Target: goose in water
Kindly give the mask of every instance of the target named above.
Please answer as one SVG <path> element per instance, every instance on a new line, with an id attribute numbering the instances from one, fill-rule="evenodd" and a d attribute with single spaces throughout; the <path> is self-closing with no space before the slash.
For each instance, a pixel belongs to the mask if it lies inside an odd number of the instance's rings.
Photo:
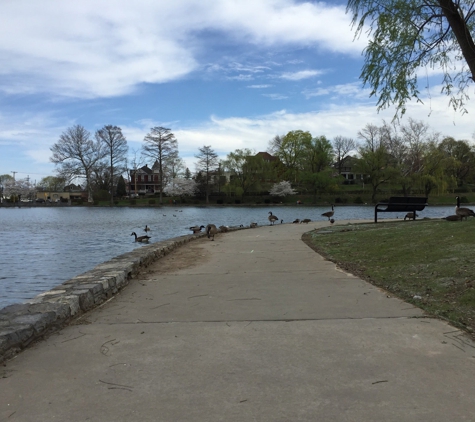
<path id="1" fill-rule="evenodd" d="M 269 213 L 268 220 L 269 220 L 271 225 L 274 225 L 275 221 L 279 220 L 278 219 L 278 217 L 274 215 L 273 214 L 270 210 Z"/>
<path id="2" fill-rule="evenodd" d="M 136 236 L 138 235 L 134 232 L 132 232 L 131 235 L 135 236 L 135 242 L 148 242 L 150 238 L 150 236 L 146 235 L 140 236 Z"/>
<path id="3" fill-rule="evenodd" d="M 460 197 L 458 196 L 456 197 L 457 203 L 457 204 L 455 208 L 455 212 L 458 217 L 459 215 L 463 221 L 463 218 L 467 219 L 470 216 L 475 216 L 475 212 L 472 210 L 468 208 L 460 207 Z"/>
<path id="4" fill-rule="evenodd" d="M 196 226 L 190 227 L 190 230 L 192 230 L 194 234 L 201 232 L 201 229 L 206 227 L 202 225 L 200 226 Z"/>
<path id="5" fill-rule="evenodd" d="M 324 213 L 322 214 L 321 215 L 328 218 L 330 220 L 331 216 L 332 218 L 334 214 L 334 207 L 332 203 L 332 210 Z"/>
<path id="6" fill-rule="evenodd" d="M 146 225 L 144 231 L 147 232 L 151 231 L 151 229 L 147 226 L 149 225 Z"/>
<path id="7" fill-rule="evenodd" d="M 218 231 L 217 227 L 213 224 L 208 224 L 206 228 L 206 232 L 209 239 L 210 237 L 213 242 L 214 240 L 214 235 L 219 232 Z"/>

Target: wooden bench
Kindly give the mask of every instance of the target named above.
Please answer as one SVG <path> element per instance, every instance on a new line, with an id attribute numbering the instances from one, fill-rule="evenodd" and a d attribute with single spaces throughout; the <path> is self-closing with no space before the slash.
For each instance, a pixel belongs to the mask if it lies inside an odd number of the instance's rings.
<path id="1" fill-rule="evenodd" d="M 377 214 L 380 212 L 413 212 L 413 219 L 415 220 L 416 215 L 416 211 L 422 211 L 427 205 L 427 197 L 390 197 L 388 202 L 382 202 L 378 203 L 375 207 L 375 217 L 374 222 L 377 223 Z"/>

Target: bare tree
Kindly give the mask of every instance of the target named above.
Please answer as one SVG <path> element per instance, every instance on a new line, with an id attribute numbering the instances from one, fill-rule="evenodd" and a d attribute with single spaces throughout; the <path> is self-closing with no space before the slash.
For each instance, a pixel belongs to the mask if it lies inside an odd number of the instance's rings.
<path id="1" fill-rule="evenodd" d="M 204 177 L 204 183 L 206 187 L 206 203 L 209 203 L 210 181 L 211 173 L 215 171 L 218 167 L 219 163 L 218 156 L 210 146 L 204 146 L 199 149 L 199 153 L 195 156 L 198 160 L 196 166 L 197 172 L 201 172 Z"/>
<path id="2" fill-rule="evenodd" d="M 97 131 L 95 135 L 98 142 L 102 143 L 107 154 L 109 175 L 110 180 L 109 184 L 110 200 L 110 205 L 113 206 L 114 187 L 116 184 L 116 179 L 125 171 L 126 165 L 126 160 L 128 149 L 127 141 L 120 127 L 108 125 Z"/>
<path id="3" fill-rule="evenodd" d="M 343 161 L 348 155 L 351 151 L 356 149 L 356 145 L 355 141 L 351 138 L 340 136 L 336 136 L 333 141 L 333 150 L 337 164 L 338 172 L 339 176 L 341 174 L 343 165 Z"/>
<path id="4" fill-rule="evenodd" d="M 165 175 L 166 165 L 168 161 L 177 155 L 178 149 L 178 143 L 174 135 L 170 129 L 162 127 L 152 127 L 150 133 L 145 136 L 144 141 L 145 143 L 142 148 L 143 154 L 157 161 L 158 165 L 160 182 L 160 197 L 159 202 L 162 203 L 163 191 L 165 183 Z"/>
<path id="5" fill-rule="evenodd" d="M 88 195 L 88 202 L 93 202 L 93 196 L 91 178 L 93 169 L 96 164 L 105 157 L 104 149 L 99 141 L 94 142 L 91 138 L 90 132 L 80 125 L 76 125 L 67 129 L 61 135 L 59 141 L 50 148 L 53 154 L 49 160 L 59 167 L 58 171 L 60 176 L 68 180 L 72 180 L 78 178 L 85 178 Z"/>
<path id="6" fill-rule="evenodd" d="M 285 137 L 285 135 L 275 135 L 274 138 L 269 141 L 268 147 L 269 153 L 273 155 L 277 155 L 280 150 Z"/>

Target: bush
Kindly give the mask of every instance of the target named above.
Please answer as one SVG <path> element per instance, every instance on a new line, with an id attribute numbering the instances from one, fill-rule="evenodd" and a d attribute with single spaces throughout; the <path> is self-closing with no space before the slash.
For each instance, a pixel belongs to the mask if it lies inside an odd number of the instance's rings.
<path id="1" fill-rule="evenodd" d="M 241 204 L 241 200 L 237 199 L 235 199 L 235 204 Z"/>
<path id="2" fill-rule="evenodd" d="M 219 199 L 215 202 L 218 204 L 224 204 L 224 200 L 223 199 Z"/>
<path id="3" fill-rule="evenodd" d="M 130 205 L 136 205 L 137 202 L 136 199 L 132 199 L 129 201 Z"/>
<path id="4" fill-rule="evenodd" d="M 462 196 L 461 198 L 460 196 L 460 202 L 463 203 L 469 203 L 469 201 L 466 196 Z"/>
<path id="5" fill-rule="evenodd" d="M 156 200 L 154 199 L 149 199 L 148 203 L 150 204 L 148 205 L 155 205 L 156 204 Z"/>
<path id="6" fill-rule="evenodd" d="M 118 200 L 114 200 L 113 204 L 114 202 L 114 205 L 118 205 L 119 203 L 119 201 Z"/>
<path id="7" fill-rule="evenodd" d="M 364 203 L 361 197 L 359 196 L 358 196 L 354 199 L 354 203 L 357 204 L 362 204 Z"/>
<path id="8" fill-rule="evenodd" d="M 270 204 L 271 202 L 271 200 L 269 199 L 265 199 L 264 202 L 266 204 Z"/>

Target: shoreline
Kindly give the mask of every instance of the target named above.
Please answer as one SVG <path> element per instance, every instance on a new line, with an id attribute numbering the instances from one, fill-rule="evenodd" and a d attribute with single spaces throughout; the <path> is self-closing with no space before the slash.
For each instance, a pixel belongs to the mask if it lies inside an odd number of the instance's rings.
<path id="1" fill-rule="evenodd" d="M 194 240 L 204 237 L 207 233 L 199 233 L 181 236 L 150 244 L 113 258 L 98 265 L 91 270 L 74 277 L 35 297 L 22 303 L 8 305 L 0 310 L 0 363 L 10 359 L 36 341 L 61 329 L 85 313 L 99 306 L 114 296 L 119 292 L 146 267 L 178 248 Z M 241 228 L 233 228 L 229 230 L 238 230 Z"/>

